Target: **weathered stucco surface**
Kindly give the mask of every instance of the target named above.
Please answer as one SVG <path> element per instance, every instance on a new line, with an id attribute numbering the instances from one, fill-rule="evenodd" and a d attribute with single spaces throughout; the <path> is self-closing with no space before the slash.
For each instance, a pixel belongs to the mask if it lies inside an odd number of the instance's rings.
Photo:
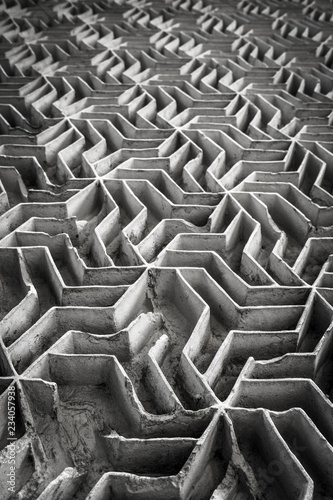
<path id="1" fill-rule="evenodd" d="M 0 500 L 326 500 L 333 499 L 333 6 L 330 0 L 127 0 L 66 1 L 0 0 Z M 15 399 L 15 433 L 10 435 L 10 404 Z M 7 478 L 15 476 L 12 490 Z M 15 470 L 9 467 L 15 454 Z"/>

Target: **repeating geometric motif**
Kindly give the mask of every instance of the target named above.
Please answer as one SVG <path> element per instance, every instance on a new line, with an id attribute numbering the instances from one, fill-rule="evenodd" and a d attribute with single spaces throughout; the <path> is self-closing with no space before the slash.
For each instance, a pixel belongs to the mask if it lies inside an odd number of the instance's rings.
<path id="1" fill-rule="evenodd" d="M 152 0 L 69 0 L 58 3 L 51 0 L 1 0 L 0 5 L 0 458 L 0 497 L 5 500 L 159 500 L 327 500 L 333 498 L 333 6 L 329 0 Z M 10 451 L 7 416 L 8 400 L 16 393 L 16 480 L 14 493 L 6 486 Z"/>

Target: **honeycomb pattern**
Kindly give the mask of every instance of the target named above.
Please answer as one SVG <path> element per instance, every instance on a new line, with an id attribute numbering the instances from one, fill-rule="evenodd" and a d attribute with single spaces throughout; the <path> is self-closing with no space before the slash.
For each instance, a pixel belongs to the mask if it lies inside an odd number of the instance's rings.
<path id="1" fill-rule="evenodd" d="M 240 0 L 95 0 L 0 0 L 1 69 L 0 74 L 0 495 L 1 499 L 34 500 L 328 500 L 333 498 L 333 6 L 330 0 Z M 8 457 L 7 396 L 16 389 L 16 475 L 15 494 L 7 489 Z"/>

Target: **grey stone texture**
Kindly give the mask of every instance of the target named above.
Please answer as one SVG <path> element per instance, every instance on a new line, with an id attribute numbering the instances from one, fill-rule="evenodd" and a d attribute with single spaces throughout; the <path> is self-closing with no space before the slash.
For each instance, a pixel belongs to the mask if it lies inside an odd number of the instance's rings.
<path id="1" fill-rule="evenodd" d="M 0 499 L 9 500 L 333 500 L 333 2 L 328 0 L 87 0 L 0 0 Z M 15 469 L 9 467 L 14 453 Z"/>

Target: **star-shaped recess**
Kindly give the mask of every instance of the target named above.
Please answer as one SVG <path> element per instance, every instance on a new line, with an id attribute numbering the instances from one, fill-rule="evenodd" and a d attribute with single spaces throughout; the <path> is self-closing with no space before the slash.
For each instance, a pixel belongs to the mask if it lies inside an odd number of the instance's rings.
<path id="1" fill-rule="evenodd" d="M 152 434 L 150 444 L 153 450 L 158 451 L 160 443 L 154 436 L 160 435 L 164 436 L 168 435 L 169 423 L 166 427 L 164 418 L 152 415 L 146 412 L 137 397 L 132 384 L 118 360 L 119 358 L 132 377 L 139 377 L 139 366 L 143 364 L 140 360 L 146 352 L 150 343 L 160 335 L 159 331 L 162 327 L 161 314 L 143 311 L 132 323 L 128 315 L 129 311 L 124 310 L 124 304 L 120 303 L 114 311 L 114 315 L 112 320 L 112 310 L 96 308 L 96 317 L 91 319 L 90 327 L 87 322 L 87 316 L 92 310 L 81 310 L 82 323 L 76 326 L 82 330 L 87 328 L 93 333 L 69 332 L 62 336 L 61 319 L 54 326 L 59 333 L 55 338 L 51 332 L 50 343 L 61 337 L 44 355 L 38 357 L 33 365 L 21 375 L 19 384 L 22 385 L 22 398 L 26 397 L 32 409 L 32 418 L 35 431 L 40 434 L 42 427 L 48 426 L 52 434 L 51 428 L 55 425 L 54 432 L 63 432 L 65 441 L 69 438 L 73 431 L 67 425 L 63 428 L 61 422 L 66 420 L 67 411 L 72 416 L 76 414 L 78 419 L 83 410 L 73 409 L 73 403 L 67 403 L 67 396 L 71 398 L 72 390 L 67 394 L 69 388 L 72 384 L 80 386 L 83 392 L 79 399 L 85 395 L 91 401 L 91 395 L 95 393 L 94 402 L 88 403 L 88 408 L 92 408 L 101 403 L 95 399 L 98 394 L 109 400 L 101 429 L 92 429 L 85 431 L 81 451 L 75 447 L 74 455 L 76 467 L 86 469 L 87 463 L 98 462 L 98 467 L 88 478 L 86 487 L 96 480 L 96 475 L 107 466 L 103 457 L 114 440 L 111 433 L 110 438 L 106 438 L 106 451 L 102 453 L 100 447 L 98 438 L 96 445 L 96 456 L 87 454 L 87 446 L 91 448 L 92 433 L 109 431 L 117 429 L 122 434 L 140 433 L 140 435 L 146 435 L 147 422 L 151 421 L 150 427 Z M 183 409 L 169 387 L 170 396 L 161 401 L 160 411 L 170 410 L 170 404 L 179 410 L 175 414 L 171 413 L 169 419 L 171 432 L 186 436 L 189 430 L 188 422 L 191 422 L 190 433 L 199 432 L 213 411 L 209 409 L 194 413 Z M 177 460 L 181 464 L 193 447 L 195 440 L 172 438 L 169 444 L 169 438 L 165 437 L 166 445 L 173 457 L 178 456 Z M 42 439 L 41 445 L 44 450 L 43 459 L 45 475 L 45 463 L 54 457 L 55 450 L 61 443 L 56 445 Z M 35 481 L 28 481 L 24 491 L 29 491 L 34 487 L 40 489 L 43 485 L 41 465 L 35 464 Z M 108 321 L 102 326 L 101 321 L 101 314 L 110 319 L 111 323 L 117 324 L 116 329 L 131 322 L 128 327 L 114 334 L 105 335 Z M 141 310 L 146 308 L 145 303 L 147 299 L 140 289 L 143 283 L 141 279 L 141 283 L 133 298 L 136 302 L 135 309 Z M 119 428 L 117 422 L 121 422 L 122 418 L 112 410 L 112 397 L 116 397 L 115 404 L 120 405 L 120 412 L 127 414 L 128 423 L 126 428 L 121 424 Z M 33 335 L 36 347 L 38 342 L 38 330 L 43 327 L 46 317 L 51 315 L 45 315 L 44 321 L 37 323 L 33 331 L 27 331 L 30 346 Z M 146 388 L 140 380 L 133 380 L 141 399 L 145 399 Z M 121 457 L 113 457 L 113 446 L 111 446 L 112 469 L 123 466 Z M 150 370 L 151 385 L 158 383 L 159 372 L 154 373 L 154 365 Z M 108 391 L 96 391 L 95 385 L 107 384 L 113 396 L 108 395 Z M 168 390 L 168 382 L 162 378 L 160 390 L 162 393 Z M 15 345 L 13 343 L 12 359 L 15 367 L 21 371 L 15 360 Z M 70 466 L 72 462 L 66 453 L 62 464 Z M 72 368 L 79 376 L 76 383 L 72 376 Z M 84 378 L 79 366 L 85 366 L 84 371 L 88 378 Z M 173 450 L 177 440 L 179 451 L 174 454 Z M 97 324 L 97 317 L 102 330 L 98 332 L 96 328 Z M 30 361 L 27 358 L 20 361 L 28 365 Z M 52 414 L 50 418 L 45 414 L 45 409 Z M 56 310 L 51 311 L 54 322 Z M 48 328 L 52 328 L 51 318 L 48 323 Z M 57 473 L 58 468 L 52 468 L 53 474 Z M 94 392 L 88 391 L 87 384 L 92 388 Z M 82 354 L 76 352 L 75 343 Z M 75 421 L 74 428 L 81 425 Z M 144 343 L 143 332 L 148 343 Z M 90 356 L 91 347 L 95 352 Z M 131 315 L 136 315 L 135 311 L 131 311 Z M 86 337 L 86 348 L 83 341 Z M 92 346 L 96 343 L 96 351 Z M 68 443 L 62 445 L 68 448 Z M 59 427 L 64 430 L 56 431 Z M 48 476 L 47 481 L 53 478 Z M 97 354 L 102 352 L 110 354 Z M 140 441 L 137 446 L 142 446 Z M 63 317 L 59 309 L 58 313 Z M 137 371 L 133 365 L 137 365 Z M 73 350 L 68 343 L 72 344 Z M 43 417 L 39 416 L 42 411 Z M 22 335 L 20 341 L 24 340 Z M 79 342 L 76 344 L 76 337 Z M 193 430 L 197 427 L 198 431 Z"/>

